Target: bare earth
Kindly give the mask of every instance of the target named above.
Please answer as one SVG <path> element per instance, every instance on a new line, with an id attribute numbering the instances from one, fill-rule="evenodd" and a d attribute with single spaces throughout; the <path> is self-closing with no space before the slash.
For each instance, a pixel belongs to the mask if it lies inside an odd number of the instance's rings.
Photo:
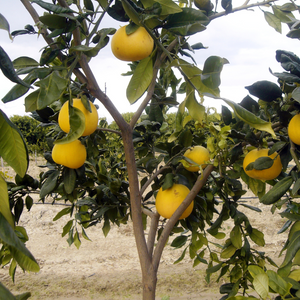
<path id="1" fill-rule="evenodd" d="M 65 206 L 46 204 L 35 204 L 30 212 L 24 211 L 19 225 L 24 226 L 29 236 L 27 246 L 39 263 L 41 269 L 39 273 L 24 273 L 18 268 L 14 284 L 8 274 L 8 266 L 0 270 L 0 281 L 16 294 L 30 291 L 33 296 L 29 299 L 66 300 L 86 300 L 90 299 L 105 300 L 141 299 L 141 276 L 139 262 L 132 230 L 132 224 L 119 227 L 113 227 L 105 239 L 101 226 L 96 226 L 86 230 L 91 242 L 81 238 L 82 243 L 79 251 L 73 244 L 70 248 L 65 238 L 61 236 L 63 226 L 68 222 L 69 216 L 64 217 L 54 222 L 53 218 Z M 172 300 L 209 300 L 220 299 L 219 286 L 224 282 L 206 284 L 205 279 L 205 266 L 201 264 L 194 268 L 188 256 L 179 264 L 173 265 L 174 261 L 180 257 L 182 249 L 175 250 L 167 246 L 163 254 L 158 276 L 157 299 L 168 297 Z M 247 210 L 252 225 L 265 233 L 266 246 L 264 250 L 276 260 L 283 245 L 286 237 L 285 233 L 278 235 L 277 232 L 285 223 L 277 213 L 273 215 L 269 212 L 270 207 L 261 205 L 256 198 L 247 200 L 248 204 L 257 205 L 264 212 L 258 213 Z M 41 170 L 35 162 L 31 161 L 29 173 L 36 176 Z M 224 228 L 224 232 L 232 227 L 229 222 Z M 35 195 L 36 203 L 39 195 Z"/>

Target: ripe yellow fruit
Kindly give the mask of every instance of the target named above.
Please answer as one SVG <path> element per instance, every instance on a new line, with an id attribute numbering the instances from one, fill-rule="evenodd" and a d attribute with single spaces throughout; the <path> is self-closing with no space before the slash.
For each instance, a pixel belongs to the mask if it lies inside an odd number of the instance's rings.
<path id="1" fill-rule="evenodd" d="M 282 169 L 282 165 L 280 157 L 277 152 L 272 153 L 274 154 L 268 155 L 268 153 L 269 149 L 254 149 L 248 153 L 245 157 L 243 163 L 243 168 L 247 175 L 252 178 L 262 180 L 271 180 L 276 178 L 281 173 Z M 253 170 L 246 170 L 246 167 L 260 157 L 269 157 L 273 160 L 273 164 L 270 168 L 261 170 L 251 169 Z"/>
<path id="2" fill-rule="evenodd" d="M 111 48 L 113 53 L 115 57 L 123 61 L 134 61 L 141 60 L 147 57 L 152 53 L 154 42 L 152 38 L 148 33 L 145 28 L 139 27 L 136 31 L 129 35 L 126 34 L 126 26 L 122 26 L 124 27 L 119 28 L 113 36 L 111 42 Z"/>
<path id="3" fill-rule="evenodd" d="M 203 164 L 208 161 L 209 161 L 210 157 L 209 151 L 204 147 L 202 146 L 195 146 L 192 148 L 187 150 L 183 155 L 193 161 L 199 165 L 202 165 L 203 170 L 207 165 L 208 164 Z M 190 164 L 189 168 L 184 165 L 185 169 L 191 172 L 195 172 L 199 171 L 200 168 L 198 166 L 194 166 Z"/>
<path id="4" fill-rule="evenodd" d="M 164 190 L 163 191 L 161 187 L 159 190 L 156 197 L 156 209 L 159 214 L 163 217 L 169 219 L 173 215 L 177 208 L 178 208 L 190 191 L 185 185 L 179 184 L 174 184 L 171 188 Z M 188 217 L 191 213 L 193 209 L 194 205 L 194 201 L 192 201 L 192 202 L 184 212 L 179 219 L 183 219 Z"/>
<path id="5" fill-rule="evenodd" d="M 85 162 L 87 154 L 85 146 L 78 140 L 65 144 L 55 144 L 52 150 L 52 158 L 55 163 L 60 164 L 67 167 L 72 169 L 76 169 L 82 166 Z"/>
<path id="6" fill-rule="evenodd" d="M 300 145 L 300 114 L 296 114 L 290 121 L 288 127 L 288 135 L 291 141 L 296 144 L 299 145 Z"/>
<path id="7" fill-rule="evenodd" d="M 82 135 L 82 136 L 86 136 L 92 134 L 96 129 L 98 125 L 98 113 L 96 108 L 92 102 L 90 102 L 91 112 L 88 111 L 84 106 L 80 99 L 74 97 L 73 102 L 73 107 L 75 107 L 79 109 L 84 114 L 85 118 L 85 129 Z M 70 131 L 69 112 L 69 101 L 66 101 L 61 108 L 58 118 L 58 123 L 60 127 L 63 131 L 67 133 Z"/>

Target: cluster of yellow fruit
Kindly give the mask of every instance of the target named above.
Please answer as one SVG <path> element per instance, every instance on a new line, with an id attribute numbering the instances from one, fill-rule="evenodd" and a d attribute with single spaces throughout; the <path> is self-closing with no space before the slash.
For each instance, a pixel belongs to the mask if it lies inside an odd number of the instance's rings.
<path id="1" fill-rule="evenodd" d="M 85 146 L 78 139 L 72 142 L 63 144 L 55 144 L 52 150 L 52 158 L 55 163 L 60 164 L 67 167 L 72 169 L 76 169 L 82 166 L 85 162 L 87 154 Z M 85 129 L 82 136 L 87 136 L 91 134 L 96 130 L 98 123 L 98 115 L 97 110 L 93 103 L 89 101 L 91 109 L 90 113 L 84 106 L 81 99 L 75 98 L 73 101 L 73 106 L 79 109 L 84 114 L 85 118 Z M 69 101 L 66 101 L 63 105 L 59 113 L 58 119 L 58 123 L 60 127 L 63 131 L 67 133 L 70 131 L 69 110 Z"/>
<path id="2" fill-rule="evenodd" d="M 159 190 L 156 197 L 156 209 L 159 214 L 163 217 L 167 219 L 171 218 L 171 217 L 189 193 L 190 191 L 185 185 L 181 184 L 174 184 L 171 188 L 164 190 L 161 187 Z M 205 147 L 201 146 L 196 146 L 184 152 L 184 156 L 196 163 L 194 164 L 188 163 L 183 165 L 185 169 L 191 172 L 196 172 L 200 170 L 199 165 L 204 169 L 206 166 L 210 158 L 209 151 Z M 186 210 L 182 214 L 179 219 L 183 219 L 188 217 L 191 213 L 195 204 L 193 200 Z"/>
<path id="3" fill-rule="evenodd" d="M 261 180 L 265 181 L 266 180 L 272 180 L 278 177 L 281 172 L 283 167 L 281 162 L 280 155 L 276 152 L 268 156 L 269 149 L 254 149 L 247 154 L 244 159 L 243 164 L 243 168 L 247 175 L 252 178 Z M 296 144 L 300 146 L 300 133 L 299 135 L 300 127 L 300 114 L 296 114 L 290 121 L 288 125 L 288 135 L 291 141 Z M 262 157 L 268 157 L 273 159 L 273 165 L 269 168 L 261 170 L 254 169 L 248 170 L 246 169 L 249 164 L 255 162 L 255 160 Z"/>
<path id="4" fill-rule="evenodd" d="M 149 34 L 144 27 L 140 27 L 132 33 L 128 35 L 126 32 L 126 26 L 122 26 L 124 27 L 119 28 L 113 36 L 111 42 L 111 48 L 114 55 L 117 58 L 124 61 L 136 61 L 141 60 L 147 57 L 151 54 L 153 50 L 154 42 L 152 38 Z"/>

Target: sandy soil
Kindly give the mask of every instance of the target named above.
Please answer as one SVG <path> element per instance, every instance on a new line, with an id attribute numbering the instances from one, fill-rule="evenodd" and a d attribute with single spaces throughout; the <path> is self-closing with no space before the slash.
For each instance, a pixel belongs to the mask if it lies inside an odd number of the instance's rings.
<path id="1" fill-rule="evenodd" d="M 0 270 L 0 280 L 16 294 L 30 291 L 33 296 L 29 299 L 66 300 L 84 300 L 91 299 L 106 300 L 141 299 L 141 277 L 139 263 L 131 224 L 112 228 L 107 237 L 102 234 L 101 226 L 96 226 L 86 230 L 91 242 L 81 238 L 82 244 L 79 250 L 73 245 L 69 247 L 65 237 L 61 237 L 62 229 L 69 219 L 68 215 L 54 222 L 53 218 L 64 207 L 60 205 L 54 205 L 48 204 L 35 204 L 30 212 L 23 212 L 20 225 L 25 226 L 30 239 L 27 246 L 39 263 L 41 269 L 39 273 L 24 273 L 18 269 L 15 283 L 12 283 L 8 273 L 8 266 Z M 200 299 L 207 300 L 220 299 L 222 295 L 218 294 L 218 286 L 224 282 L 207 284 L 204 279 L 205 273 L 205 266 L 199 264 L 196 268 L 192 268 L 192 261 L 187 258 L 178 264 L 174 265 L 174 261 L 181 255 L 181 250 L 175 250 L 170 247 L 166 247 L 160 264 L 157 292 L 157 300 L 167 296 L 171 300 L 175 299 L 193 300 Z M 269 212 L 270 208 L 258 203 L 257 198 L 247 199 L 249 204 L 256 205 L 264 212 L 256 213 L 248 210 L 252 225 L 265 233 L 266 246 L 264 250 L 276 260 L 285 240 L 285 234 L 276 234 L 284 222 L 277 213 L 273 215 Z M 40 170 L 35 161 L 31 161 L 29 174 L 38 174 Z M 232 225 L 228 223 L 225 228 L 229 229 Z M 38 194 L 34 199 L 38 202 Z"/>

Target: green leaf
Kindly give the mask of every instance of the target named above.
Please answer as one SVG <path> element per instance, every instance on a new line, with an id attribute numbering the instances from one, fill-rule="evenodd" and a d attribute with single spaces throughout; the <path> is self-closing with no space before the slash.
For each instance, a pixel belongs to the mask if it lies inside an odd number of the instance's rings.
<path id="1" fill-rule="evenodd" d="M 0 29 L 6 30 L 8 32 L 9 38 L 12 40 L 13 39 L 10 33 L 10 26 L 8 22 L 4 16 L 0 13 Z"/>
<path id="2" fill-rule="evenodd" d="M 102 228 L 103 233 L 105 237 L 107 236 L 111 228 L 110 223 L 108 219 L 105 219 L 104 224 Z"/>
<path id="3" fill-rule="evenodd" d="M 240 249 L 242 246 L 242 236 L 240 228 L 240 226 L 236 225 L 235 225 L 231 231 L 230 234 L 230 239 L 234 247 L 237 247 L 235 248 Z"/>
<path id="4" fill-rule="evenodd" d="M 208 87 L 212 89 L 214 89 L 218 88 L 221 83 L 220 74 L 223 68 L 223 65 L 228 63 L 230 62 L 226 59 L 218 56 L 211 56 L 205 61 L 203 71 L 201 75 L 202 82 Z"/>
<path id="5" fill-rule="evenodd" d="M 26 300 L 31 297 L 31 293 L 29 292 L 25 292 L 27 293 L 23 293 L 19 295 L 15 296 L 16 300 Z"/>
<path id="6" fill-rule="evenodd" d="M 7 185 L 5 181 L 0 174 L 0 212 L 5 218 L 12 228 L 14 228 L 14 222 L 10 208 L 9 200 L 8 195 L 7 189 Z"/>
<path id="7" fill-rule="evenodd" d="M 182 12 L 182 10 L 174 1 L 170 0 L 155 0 L 155 2 L 158 2 L 161 6 L 161 15 L 169 15 L 178 13 Z"/>
<path id="8" fill-rule="evenodd" d="M 223 249 L 220 255 L 221 258 L 226 259 L 231 258 L 233 256 L 237 249 L 233 244 L 231 244 L 229 245 Z"/>
<path id="9" fill-rule="evenodd" d="M 21 85 L 27 88 L 31 88 L 31 86 L 22 80 L 17 74 L 15 70 L 12 62 L 7 54 L 1 46 L 0 47 L 0 68 L 2 71 L 5 77 L 6 77 L 11 81 Z"/>
<path id="10" fill-rule="evenodd" d="M 37 102 L 37 109 L 40 110 L 48 106 L 54 102 L 55 101 L 59 99 L 67 87 L 69 82 L 70 81 L 66 79 L 62 77 L 61 77 L 57 71 L 53 71 L 50 75 L 36 83 L 36 85 L 40 87 L 40 91 L 39 96 Z"/>
<path id="11" fill-rule="evenodd" d="M 273 129 L 272 128 L 272 124 L 261 119 L 238 104 L 230 100 L 223 98 L 217 98 L 221 100 L 222 100 L 228 104 L 234 111 L 237 117 L 241 120 L 253 127 L 259 130 L 268 132 L 269 133 L 273 136 L 275 137 L 275 134 Z"/>
<path id="12" fill-rule="evenodd" d="M 70 130 L 66 137 L 63 138 L 55 141 L 54 144 L 64 144 L 72 142 L 76 140 L 80 137 L 81 137 L 85 129 L 85 117 L 83 112 L 77 108 L 75 107 L 69 106 L 69 113 L 70 119 L 69 117 L 70 125 Z"/>
<path id="13" fill-rule="evenodd" d="M 253 282 L 253 286 L 256 292 L 264 299 L 266 299 L 268 295 L 269 291 L 269 279 L 267 275 L 268 274 L 259 274 L 255 276 Z"/>
<path id="14" fill-rule="evenodd" d="M 26 144 L 19 130 L 7 117 L 0 109 L 0 155 L 15 171 L 20 177 L 24 177 L 26 173 L 28 166 L 29 159 Z"/>
<path id="15" fill-rule="evenodd" d="M 15 296 L 0 282 L 0 300 L 16 300 Z"/>
<path id="16" fill-rule="evenodd" d="M 180 248 L 186 244 L 188 237 L 183 235 L 179 236 L 178 236 L 172 241 L 171 246 L 172 247 L 176 248 Z"/>
<path id="17" fill-rule="evenodd" d="M 298 231 L 294 233 L 287 247 L 286 255 L 285 256 L 284 260 L 281 265 L 280 268 L 283 268 L 289 264 L 293 259 L 300 248 L 300 231 Z"/>
<path id="18" fill-rule="evenodd" d="M 64 188 L 67 194 L 71 194 L 73 191 L 75 187 L 76 181 L 76 171 L 73 169 L 68 168 L 64 168 L 63 172 L 63 176 Z"/>
<path id="19" fill-rule="evenodd" d="M 250 239 L 254 242 L 259 246 L 263 246 L 265 245 L 264 234 L 260 231 L 254 228 L 252 228 L 252 231 L 250 235 Z"/>
<path id="20" fill-rule="evenodd" d="M 40 191 L 40 197 L 43 198 L 45 197 L 53 191 L 56 186 L 58 177 L 59 177 L 60 172 L 57 170 L 55 170 L 46 180 L 43 184 Z"/>
<path id="21" fill-rule="evenodd" d="M 187 248 L 185 248 L 181 255 L 174 263 L 175 264 L 179 263 L 180 262 L 184 259 L 186 252 Z"/>
<path id="22" fill-rule="evenodd" d="M 201 125 L 205 114 L 205 107 L 202 105 L 196 100 L 194 91 L 191 91 L 185 100 L 185 105 L 189 112 L 189 114 L 194 120 L 199 122 Z"/>
<path id="23" fill-rule="evenodd" d="M 282 296 L 284 296 L 288 294 L 292 285 L 292 284 L 287 282 L 280 276 L 275 272 L 272 270 L 267 270 L 267 274 L 269 278 L 269 285 L 272 290 Z"/>
<path id="24" fill-rule="evenodd" d="M 39 65 L 39 63 L 35 60 L 29 57 L 23 56 L 14 60 L 13 63 L 15 69 L 18 69 L 30 67 L 38 67 Z"/>
<path id="25" fill-rule="evenodd" d="M 289 189 L 293 182 L 293 178 L 290 176 L 284 178 L 278 182 L 264 195 L 260 198 L 260 202 L 266 205 L 270 205 L 273 204 L 281 199 L 281 198 Z"/>
<path id="26" fill-rule="evenodd" d="M 207 16 L 199 10 L 192 8 L 182 8 L 182 12 L 177 13 L 169 15 L 163 28 L 167 29 L 172 32 L 179 35 L 186 36 L 194 34 L 202 31 L 206 29 L 206 25 L 210 22 Z"/>
<path id="27" fill-rule="evenodd" d="M 152 57 L 150 56 L 145 58 L 139 62 L 129 83 L 126 92 L 127 98 L 131 104 L 135 103 L 144 93 L 147 89 L 152 80 L 153 74 L 153 64 Z"/>
<path id="28" fill-rule="evenodd" d="M 162 186 L 162 190 L 165 190 L 172 187 L 174 183 L 174 177 L 172 173 L 167 173 L 164 179 L 164 182 Z"/>
<path id="29" fill-rule="evenodd" d="M 79 249 L 81 244 L 81 241 L 80 240 L 78 231 L 76 229 L 76 232 L 74 236 L 74 241 L 73 241 L 75 246 L 76 246 L 77 249 Z"/>
<path id="30" fill-rule="evenodd" d="M 38 5 L 46 10 L 47 10 L 56 14 L 65 13 L 77 13 L 68 7 L 62 7 L 62 6 L 49 3 L 39 0 L 31 0 L 32 4 L 33 3 L 39 4 Z"/>
<path id="31" fill-rule="evenodd" d="M 71 212 L 71 208 L 69 207 L 62 209 L 61 211 L 57 213 L 57 214 L 53 219 L 53 221 L 55 221 L 59 219 L 63 216 L 69 214 Z"/>
<path id="32" fill-rule="evenodd" d="M 29 251 L 25 246 L 20 240 L 9 223 L 7 221 L 4 216 L 0 212 L 0 224 L 1 228 L 0 233 L 0 238 L 4 244 L 5 243 L 8 246 L 13 257 L 21 267 L 22 268 L 28 271 L 37 272 L 40 270 L 39 266 L 35 259 Z"/>
<path id="33" fill-rule="evenodd" d="M 263 269 L 260 267 L 256 265 L 249 265 L 248 268 L 248 270 L 251 276 L 254 278 L 259 274 L 265 274 Z"/>
<path id="34" fill-rule="evenodd" d="M 273 14 L 269 12 L 265 11 L 264 10 L 264 15 L 265 19 L 270 26 L 274 28 L 277 32 L 282 33 L 281 26 L 281 21 Z"/>

